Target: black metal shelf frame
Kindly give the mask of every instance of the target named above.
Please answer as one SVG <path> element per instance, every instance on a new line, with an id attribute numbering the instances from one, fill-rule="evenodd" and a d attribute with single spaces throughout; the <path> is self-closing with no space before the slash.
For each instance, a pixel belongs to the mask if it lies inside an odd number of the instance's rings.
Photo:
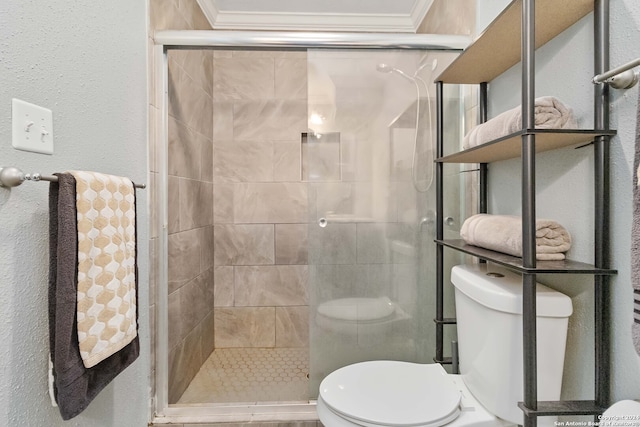
<path id="1" fill-rule="evenodd" d="M 609 85 L 594 85 L 594 131 L 601 133 L 594 138 L 595 161 L 594 168 L 594 265 L 568 261 L 558 265 L 536 261 L 535 223 L 536 215 L 535 172 L 536 132 L 521 132 L 521 190 L 523 257 L 516 261 L 514 256 L 506 258 L 501 254 L 466 245 L 457 241 L 444 240 L 443 191 L 443 161 L 436 161 L 436 319 L 436 350 L 435 361 L 447 361 L 443 354 L 443 327 L 452 320 L 444 318 L 444 246 L 473 255 L 481 259 L 499 263 L 522 273 L 523 289 L 523 345 L 524 399 L 519 406 L 524 411 L 524 427 L 537 427 L 537 416 L 560 415 L 598 415 L 609 405 L 609 396 L 609 298 L 608 279 L 616 271 L 609 268 L 609 138 L 615 133 L 609 129 Z M 555 402 L 539 402 L 537 398 L 536 321 L 535 275 L 542 273 L 594 274 L 594 367 L 595 371 L 594 400 Z M 535 84 L 535 0 L 522 0 L 521 32 L 522 100 L 523 129 L 535 129 L 534 114 Z M 609 0 L 594 0 L 594 70 L 596 75 L 609 70 Z M 442 159 L 444 151 L 443 81 L 436 81 L 437 159 Z M 488 165 L 481 162 L 479 182 L 479 212 L 487 213 Z M 480 123 L 487 120 L 487 81 L 480 84 Z"/>

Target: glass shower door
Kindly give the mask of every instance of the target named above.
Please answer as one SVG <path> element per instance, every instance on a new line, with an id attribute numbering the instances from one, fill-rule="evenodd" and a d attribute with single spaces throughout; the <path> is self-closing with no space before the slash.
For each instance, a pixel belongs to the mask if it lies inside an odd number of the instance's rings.
<path id="1" fill-rule="evenodd" d="M 309 187 L 308 247 L 310 316 L 310 398 L 317 398 L 319 384 L 326 375 L 343 366 L 360 361 L 382 359 L 430 363 L 434 355 L 435 331 L 432 320 L 435 314 L 435 248 L 434 244 L 435 198 L 434 170 L 435 134 L 435 90 L 431 82 L 439 70 L 438 63 L 449 63 L 456 55 L 451 53 L 416 51 L 356 51 L 308 50 L 308 133 L 302 137 L 302 174 Z M 445 215 L 459 218 L 459 204 L 454 203 Z M 448 104 L 454 112 L 460 107 L 460 99 L 455 97 Z M 448 311 L 453 314 L 453 299 L 449 298 Z"/>

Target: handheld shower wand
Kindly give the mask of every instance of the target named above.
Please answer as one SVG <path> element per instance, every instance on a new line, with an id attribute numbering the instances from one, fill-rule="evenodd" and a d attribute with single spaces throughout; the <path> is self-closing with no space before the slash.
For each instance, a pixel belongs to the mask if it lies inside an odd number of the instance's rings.
<path id="1" fill-rule="evenodd" d="M 418 83 L 419 80 L 422 84 L 427 94 L 427 102 L 429 125 L 429 129 L 431 129 L 431 111 L 430 104 L 428 100 L 429 96 L 429 92 L 428 87 L 425 81 L 417 75 L 418 73 L 423 67 L 417 69 L 413 77 L 401 70 L 386 63 L 379 63 L 376 67 L 377 71 L 384 73 L 395 73 L 407 80 L 411 81 L 415 85 L 417 94 L 416 105 L 416 115 L 414 141 L 414 147 L 412 157 L 411 175 L 412 179 L 412 183 L 416 191 L 422 193 L 427 192 L 430 188 L 433 182 L 433 166 L 431 166 L 431 170 L 428 176 L 428 183 L 425 189 L 419 188 L 416 176 L 416 158 L 418 146 L 417 142 L 418 140 L 420 109 L 420 86 Z M 433 144 L 433 139 L 431 136 L 430 141 L 430 146 L 429 148 L 433 154 L 434 149 Z"/>

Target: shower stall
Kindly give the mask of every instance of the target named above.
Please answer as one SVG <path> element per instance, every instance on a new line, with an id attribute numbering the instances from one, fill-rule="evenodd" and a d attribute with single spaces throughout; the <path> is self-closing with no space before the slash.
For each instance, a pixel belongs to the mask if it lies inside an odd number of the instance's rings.
<path id="1" fill-rule="evenodd" d="M 359 360 L 388 359 L 432 363 L 435 352 L 435 249 L 434 240 L 435 189 L 433 184 L 436 116 L 433 80 L 469 41 L 461 36 L 226 32 L 222 31 L 160 31 L 155 38 L 156 97 L 161 101 L 155 135 L 154 206 L 158 230 L 155 284 L 155 404 L 156 422 L 292 420 L 315 420 L 314 404 L 321 380 L 331 371 Z M 449 233 L 458 233 L 461 211 L 471 200 L 464 190 L 468 175 L 451 165 L 447 200 L 458 201 L 445 208 Z M 460 126 L 442 130 L 451 143 L 461 140 L 465 111 L 460 90 L 450 88 L 445 103 L 447 117 L 459 117 Z"/>

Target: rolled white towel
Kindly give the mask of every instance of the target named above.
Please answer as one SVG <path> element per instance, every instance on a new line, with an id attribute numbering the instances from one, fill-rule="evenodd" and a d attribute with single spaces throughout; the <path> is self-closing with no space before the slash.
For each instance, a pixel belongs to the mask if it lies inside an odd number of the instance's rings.
<path id="1" fill-rule="evenodd" d="M 466 149 L 477 146 L 510 134 L 522 129 L 522 120 L 521 107 L 519 106 L 502 113 L 482 124 L 475 127 L 464 137 L 463 146 Z M 577 123 L 571 108 L 568 107 L 555 97 L 550 96 L 546 96 L 535 99 L 534 104 L 535 129 L 573 129 L 577 128 Z"/>
<path id="2" fill-rule="evenodd" d="M 470 217 L 464 221 L 460 233 L 463 240 L 468 244 L 485 248 L 515 256 L 522 257 L 522 221 L 520 216 L 477 214 Z M 568 231 L 561 225 L 555 221 L 546 219 L 538 219 L 536 223 L 536 259 L 541 260 L 565 260 L 565 252 L 571 248 L 571 237 Z"/>

